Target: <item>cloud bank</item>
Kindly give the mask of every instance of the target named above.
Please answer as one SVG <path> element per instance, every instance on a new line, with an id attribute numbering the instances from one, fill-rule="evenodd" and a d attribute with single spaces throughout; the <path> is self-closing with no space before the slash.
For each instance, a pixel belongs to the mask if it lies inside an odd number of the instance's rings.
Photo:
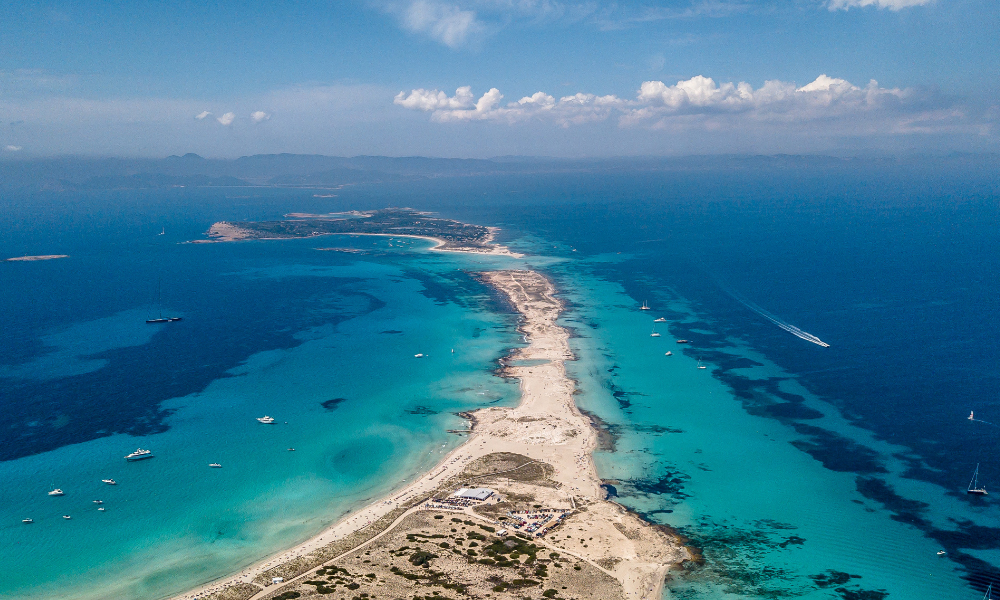
<path id="1" fill-rule="evenodd" d="M 527 121 L 551 122 L 564 127 L 616 118 L 619 126 L 657 129 L 698 128 L 719 130 L 738 127 L 749 122 L 794 124 L 822 121 L 847 121 L 885 131 L 916 132 L 927 128 L 941 130 L 955 125 L 965 116 L 953 101 L 913 89 L 883 88 L 873 79 L 864 87 L 823 74 L 804 86 L 777 80 L 767 81 L 756 90 L 746 82 L 718 84 L 711 78 L 700 75 L 669 85 L 661 81 L 643 81 L 634 99 L 584 93 L 556 98 L 542 91 L 506 104 L 500 103 L 504 97 L 498 89 L 492 88 L 476 100 L 470 87 L 460 87 L 452 97 L 439 90 L 416 89 L 395 95 L 394 103 L 408 109 L 430 112 L 434 122 L 498 121 L 512 124 Z"/>

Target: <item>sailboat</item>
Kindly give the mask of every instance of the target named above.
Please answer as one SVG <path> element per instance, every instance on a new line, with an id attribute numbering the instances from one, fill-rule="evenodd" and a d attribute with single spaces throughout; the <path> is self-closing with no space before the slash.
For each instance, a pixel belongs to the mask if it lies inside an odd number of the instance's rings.
<path id="1" fill-rule="evenodd" d="M 641 307 L 640 306 L 640 310 L 646 311 L 651 310 L 646 301 L 644 299 L 644 301 Z"/>
<path id="2" fill-rule="evenodd" d="M 661 334 L 655 331 L 655 324 L 653 327 L 652 333 L 649 335 L 652 337 L 661 337 Z"/>
<path id="3" fill-rule="evenodd" d="M 985 594 L 983 598 L 983 600 L 992 600 L 992 583 L 990 583 Z"/>
<path id="4" fill-rule="evenodd" d="M 979 465 L 978 463 L 972 479 L 967 489 L 967 493 L 973 495 L 979 495 L 983 496 L 988 495 L 988 493 L 985 488 L 985 486 L 980 487 L 978 483 L 978 477 Z"/>
<path id="5" fill-rule="evenodd" d="M 165 226 L 161 231 L 161 233 L 157 235 L 165 235 Z"/>
<path id="6" fill-rule="evenodd" d="M 160 310 L 159 317 L 157 318 L 149 319 L 145 320 L 147 324 L 155 324 L 173 322 L 182 320 L 182 317 L 163 317 L 162 313 L 161 294 L 161 283 L 158 279 L 157 303 Z"/>

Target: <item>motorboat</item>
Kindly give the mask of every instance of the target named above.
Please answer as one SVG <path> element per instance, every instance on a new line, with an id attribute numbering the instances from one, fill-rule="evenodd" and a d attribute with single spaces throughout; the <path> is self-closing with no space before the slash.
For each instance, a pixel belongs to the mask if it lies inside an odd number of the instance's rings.
<path id="1" fill-rule="evenodd" d="M 209 464 L 209 467 L 214 468 L 221 468 L 222 466 L 221 464 L 217 463 L 213 463 Z"/>
<path id="2" fill-rule="evenodd" d="M 675 341 L 677 342 L 675 343 L 682 344 L 689 343 L 689 340 L 685 339 L 679 339 Z"/>
<path id="3" fill-rule="evenodd" d="M 65 495 L 62 489 L 56 488 L 49 492 L 48 493 L 49 496 L 61 496 Z"/>
<path id="4" fill-rule="evenodd" d="M 69 515 L 63 515 L 62 518 L 67 520 L 71 519 L 71 516 Z"/>
<path id="5" fill-rule="evenodd" d="M 667 320 L 666 318 L 662 317 L 655 319 L 654 322 L 666 322 Z"/>
<path id="6" fill-rule="evenodd" d="M 129 454 L 124 457 L 127 461 L 131 462 L 149 459 L 154 457 L 152 451 L 139 448 L 136 451 Z"/>
<path id="7" fill-rule="evenodd" d="M 101 500 L 94 500 L 93 503 L 98 505 L 103 504 L 103 501 Z"/>
<path id="8" fill-rule="evenodd" d="M 273 424 L 275 423 L 275 419 L 269 416 L 265 415 L 264 417 L 258 418 L 256 420 L 261 423 L 266 424 Z"/>
<path id="9" fill-rule="evenodd" d="M 22 523 L 26 524 L 30 524 L 33 523 L 33 519 L 29 518 L 25 518 L 27 519 L 22 519 Z"/>
<path id="10" fill-rule="evenodd" d="M 116 481 L 113 479 L 102 479 L 102 482 L 109 485 L 116 485 Z"/>
<path id="11" fill-rule="evenodd" d="M 665 356 L 672 356 L 672 352 L 671 351 L 667 351 L 665 354 Z"/>

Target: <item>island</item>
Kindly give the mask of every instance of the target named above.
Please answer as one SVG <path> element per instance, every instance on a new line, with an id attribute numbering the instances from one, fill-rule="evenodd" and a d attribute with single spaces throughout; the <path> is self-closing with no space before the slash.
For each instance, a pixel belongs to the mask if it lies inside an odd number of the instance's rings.
<path id="1" fill-rule="evenodd" d="M 4 259 L 0 259 L 4 262 L 27 262 L 51 260 L 63 258 L 66 258 L 70 255 L 60 254 L 54 255 L 35 255 L 31 256 L 27 255 L 18 257 L 13 257 Z"/>
<path id="2" fill-rule="evenodd" d="M 504 247 L 492 242 L 498 229 L 477 225 L 473 225 L 434 216 L 430 213 L 408 208 L 388 208 L 377 210 L 321 214 L 301 213 L 288 213 L 283 220 L 252 222 L 218 222 L 213 224 L 207 234 L 209 239 L 193 241 L 197 243 L 308 238 L 333 234 L 394 236 L 428 239 L 436 242 L 435 250 L 494 254 L 512 254 Z"/>

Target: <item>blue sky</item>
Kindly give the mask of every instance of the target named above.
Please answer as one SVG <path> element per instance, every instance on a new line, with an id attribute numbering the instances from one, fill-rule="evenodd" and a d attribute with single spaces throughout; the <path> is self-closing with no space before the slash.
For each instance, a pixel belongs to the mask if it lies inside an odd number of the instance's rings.
<path id="1" fill-rule="evenodd" d="M 996 0 L 720 0 L 619 2 L 562 0 L 343 0 L 315 2 L 13 2 L 0 8 L 0 157 L 75 154 L 159 156 L 190 151 L 213 157 L 273 152 L 484 157 L 509 154 L 580 156 L 738 152 L 880 152 L 997 151 L 1000 110 L 1000 6 Z"/>

